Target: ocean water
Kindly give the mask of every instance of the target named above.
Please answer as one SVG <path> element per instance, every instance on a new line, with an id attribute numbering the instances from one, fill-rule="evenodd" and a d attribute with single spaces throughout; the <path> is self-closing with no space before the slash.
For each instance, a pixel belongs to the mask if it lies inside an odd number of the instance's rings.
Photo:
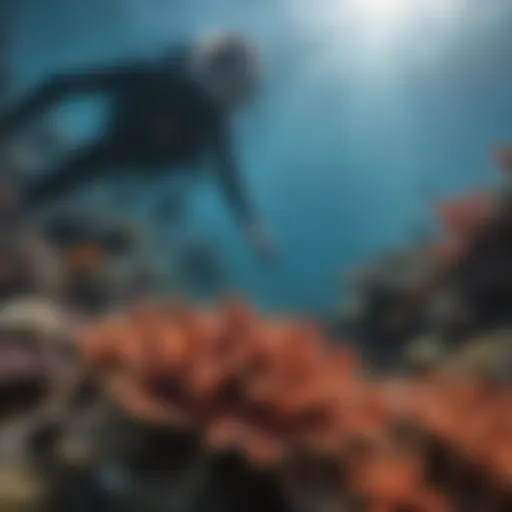
<path id="1" fill-rule="evenodd" d="M 281 262 L 270 269 L 257 261 L 210 179 L 201 180 L 191 193 L 190 229 L 211 236 L 221 248 L 237 287 L 264 308 L 299 311 L 321 311 L 334 307 L 342 291 L 342 273 L 391 248 L 410 242 L 416 231 L 432 225 L 431 210 L 435 199 L 494 183 L 500 178 L 488 155 L 494 144 L 512 139 L 512 2 L 506 0 L 230 0 L 4 0 L 3 7 L 10 17 L 9 51 L 15 97 L 54 71 L 139 55 L 155 55 L 173 44 L 221 27 L 238 31 L 260 44 L 264 63 L 263 87 L 256 102 L 236 119 L 237 146 L 244 175 L 255 203 L 278 243 Z M 93 136 L 101 118 L 101 105 L 86 102 L 65 107 L 58 131 L 67 142 Z M 147 214 L 158 193 L 162 193 L 161 183 L 141 190 L 128 213 L 146 220 L 150 229 L 156 230 Z M 171 250 L 172 228 L 159 225 L 157 236 L 164 259 Z M 109 195 L 101 190 L 90 191 L 90 202 L 107 203 Z"/>

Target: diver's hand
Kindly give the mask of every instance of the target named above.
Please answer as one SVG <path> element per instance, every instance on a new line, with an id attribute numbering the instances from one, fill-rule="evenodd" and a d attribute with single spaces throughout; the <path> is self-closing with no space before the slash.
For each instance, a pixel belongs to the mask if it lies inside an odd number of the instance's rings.
<path id="1" fill-rule="evenodd" d="M 275 263 L 278 258 L 278 254 L 276 245 L 269 233 L 260 223 L 253 223 L 248 226 L 247 233 L 251 245 L 260 257 L 267 262 Z"/>

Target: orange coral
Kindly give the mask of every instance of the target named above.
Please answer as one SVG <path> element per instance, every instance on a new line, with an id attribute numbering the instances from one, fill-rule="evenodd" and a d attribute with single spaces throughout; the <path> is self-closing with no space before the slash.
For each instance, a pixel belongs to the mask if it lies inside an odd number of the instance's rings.
<path id="1" fill-rule="evenodd" d="M 163 411 L 167 405 L 169 423 L 187 418 L 205 431 L 205 441 L 213 447 L 235 444 L 246 453 L 265 452 L 282 455 L 295 443 L 323 444 L 336 443 L 342 416 L 340 394 L 355 371 L 353 353 L 338 347 L 331 352 L 313 327 L 295 322 L 279 321 L 262 321 L 241 303 L 233 302 L 215 312 L 198 312 L 181 305 L 142 305 L 123 317 L 110 319 L 84 336 L 83 346 L 86 359 L 103 373 L 109 388 L 126 409 L 151 421 L 162 421 L 166 416 Z M 253 444 L 275 447 L 253 451 Z"/>
<path id="2" fill-rule="evenodd" d="M 512 489 L 512 393 L 507 389 L 489 389 L 486 384 L 475 380 L 459 382 L 445 382 L 441 388 L 424 389 L 417 395 L 418 390 L 410 387 L 411 398 L 410 403 L 416 402 L 419 406 L 408 408 L 409 418 L 420 428 L 436 437 L 461 460 L 470 462 L 472 466 L 480 468 L 504 489 Z"/>
<path id="3" fill-rule="evenodd" d="M 356 357 L 349 348 L 329 344 L 313 326 L 300 322 L 281 319 L 263 320 L 242 303 L 233 301 L 214 311 L 198 311 L 181 304 L 146 304 L 85 331 L 81 337 L 84 357 L 103 379 L 113 398 L 137 419 L 157 424 L 197 429 L 206 449 L 214 451 L 238 450 L 252 464 L 269 468 L 283 467 L 296 456 L 329 457 L 348 470 L 347 489 L 353 493 L 364 496 L 372 510 L 389 510 L 404 505 L 421 512 L 450 510 L 449 504 L 424 483 L 424 461 L 419 454 L 405 454 L 398 449 L 391 427 L 398 421 L 408 423 L 440 440 L 463 458 L 481 466 L 504 489 L 511 485 L 512 442 L 509 392 L 490 390 L 481 382 L 453 382 L 441 375 L 401 382 L 377 382 L 360 376 Z M 371 446 L 365 456 L 353 454 L 354 443 L 362 440 Z"/>

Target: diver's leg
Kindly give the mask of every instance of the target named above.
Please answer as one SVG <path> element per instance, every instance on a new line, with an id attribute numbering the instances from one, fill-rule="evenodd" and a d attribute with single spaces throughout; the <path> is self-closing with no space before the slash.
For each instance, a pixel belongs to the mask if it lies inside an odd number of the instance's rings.
<path id="1" fill-rule="evenodd" d="M 33 182 L 29 183 L 25 191 L 25 200 L 29 209 L 42 206 L 52 201 L 57 200 L 63 197 L 67 194 L 73 192 L 82 186 L 101 177 L 108 168 L 116 162 L 112 152 L 107 145 L 96 145 L 80 151 L 62 164 L 57 170 L 46 174 Z"/>

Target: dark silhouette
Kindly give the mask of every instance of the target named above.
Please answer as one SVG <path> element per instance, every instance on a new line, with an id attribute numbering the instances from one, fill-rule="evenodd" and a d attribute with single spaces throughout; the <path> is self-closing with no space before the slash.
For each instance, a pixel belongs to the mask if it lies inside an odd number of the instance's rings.
<path id="1" fill-rule="evenodd" d="M 98 69 L 58 75 L 44 83 L 17 106 L 0 118 L 0 135 L 8 135 L 67 96 L 96 93 L 109 95 L 113 101 L 111 113 L 105 121 L 101 137 L 91 145 L 74 153 L 56 169 L 29 183 L 26 190 L 27 207 L 31 210 L 67 194 L 93 180 L 114 174 L 120 175 L 132 172 L 151 178 L 184 164 L 195 164 L 203 155 L 213 157 L 221 187 L 228 201 L 258 250 L 265 253 L 271 246 L 251 206 L 236 165 L 228 126 L 230 114 L 243 103 L 250 99 L 255 88 L 258 75 L 255 56 L 251 47 L 242 39 L 232 36 L 224 36 L 202 44 L 180 47 L 158 61 L 128 63 L 105 69 Z"/>

